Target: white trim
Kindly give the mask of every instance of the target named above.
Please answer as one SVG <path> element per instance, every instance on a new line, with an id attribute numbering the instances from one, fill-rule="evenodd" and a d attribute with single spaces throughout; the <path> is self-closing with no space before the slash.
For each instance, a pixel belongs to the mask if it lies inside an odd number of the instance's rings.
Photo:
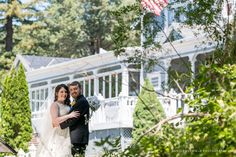
<path id="1" fill-rule="evenodd" d="M 22 57 L 22 55 L 18 54 L 17 53 L 16 58 L 13 63 L 14 67 L 16 67 L 19 62 L 22 63 L 22 64 L 26 70 L 28 72 L 32 70 L 32 67 L 31 69 L 29 65 L 31 64 L 29 62 Z"/>

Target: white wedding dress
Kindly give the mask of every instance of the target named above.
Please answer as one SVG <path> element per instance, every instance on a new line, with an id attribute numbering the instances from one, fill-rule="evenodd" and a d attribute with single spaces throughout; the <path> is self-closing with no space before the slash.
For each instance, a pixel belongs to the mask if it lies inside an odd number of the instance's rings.
<path id="1" fill-rule="evenodd" d="M 43 125 L 45 125 L 44 128 L 40 137 L 40 145 L 36 156 L 39 157 L 71 157 L 71 145 L 69 132 L 69 128 L 63 129 L 62 129 L 59 127 L 53 128 L 52 126 L 50 113 L 48 110 L 45 115 L 42 122 L 44 122 Z M 58 116 L 62 116 L 68 114 L 70 107 L 65 105 L 58 102 L 54 102 L 58 107 Z"/>

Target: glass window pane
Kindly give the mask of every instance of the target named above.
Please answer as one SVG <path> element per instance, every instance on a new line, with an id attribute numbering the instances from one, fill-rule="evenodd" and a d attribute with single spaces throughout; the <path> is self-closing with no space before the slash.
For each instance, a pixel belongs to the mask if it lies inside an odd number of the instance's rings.
<path id="1" fill-rule="evenodd" d="M 177 80 L 179 84 L 179 85 L 184 91 L 190 85 L 192 76 L 191 69 L 188 67 L 191 67 L 191 62 L 189 61 L 189 57 L 181 57 L 183 58 L 172 59 L 170 63 L 170 66 L 168 70 L 168 82 L 169 88 L 173 88 L 177 93 L 180 92 L 179 88 L 176 84 L 174 80 Z"/>
<path id="2" fill-rule="evenodd" d="M 99 93 L 104 96 L 103 93 L 103 77 L 99 77 Z"/>
<path id="3" fill-rule="evenodd" d="M 37 90 L 36 93 L 36 100 L 39 100 L 39 90 Z"/>
<path id="4" fill-rule="evenodd" d="M 40 102 L 40 111 L 43 110 L 43 102 Z"/>
<path id="5" fill-rule="evenodd" d="M 53 94 L 55 92 L 55 88 L 57 87 L 53 86 L 52 87 L 52 91 L 54 91 Z"/>
<path id="6" fill-rule="evenodd" d="M 49 84 L 46 82 L 41 82 L 39 83 L 33 84 L 32 83 L 31 88 L 39 87 Z"/>
<path id="7" fill-rule="evenodd" d="M 85 83 L 85 95 L 86 97 L 89 96 L 89 80 L 86 80 Z"/>
<path id="8" fill-rule="evenodd" d="M 44 100 L 44 89 L 41 89 L 40 96 L 40 100 Z"/>
<path id="9" fill-rule="evenodd" d="M 129 72 L 129 96 L 136 96 L 136 93 L 139 93 L 140 87 L 139 88 L 140 80 L 139 82 L 140 78 L 139 72 Z"/>
<path id="10" fill-rule="evenodd" d="M 83 81 L 79 81 L 80 85 L 81 85 L 82 93 L 84 94 L 85 91 L 83 91 L 83 85 L 84 87 Z"/>
<path id="11" fill-rule="evenodd" d="M 45 91 L 45 101 L 48 97 L 48 88 L 46 88 Z"/>
<path id="12" fill-rule="evenodd" d="M 67 81 L 69 80 L 69 77 L 63 77 L 65 78 L 60 78 L 52 80 L 51 83 L 57 83 Z"/>
<path id="13" fill-rule="evenodd" d="M 94 94 L 94 79 L 91 79 L 91 87 L 90 85 L 91 91 L 91 96 L 95 95 Z"/>
<path id="14" fill-rule="evenodd" d="M 111 67 L 105 68 L 98 70 L 98 73 L 102 73 L 116 70 L 121 69 L 121 66 L 119 65 L 115 65 L 117 66 L 113 66 Z"/>
<path id="15" fill-rule="evenodd" d="M 35 110 L 35 102 L 32 101 L 32 112 L 36 111 Z"/>
<path id="16" fill-rule="evenodd" d="M 32 91 L 32 99 L 35 99 L 35 91 Z"/>
<path id="17" fill-rule="evenodd" d="M 116 95 L 116 74 L 114 74 L 110 77 L 113 77 L 111 78 L 112 84 L 112 95 L 110 96 L 115 97 Z"/>
<path id="18" fill-rule="evenodd" d="M 122 89 L 122 73 L 119 73 L 118 76 L 118 95 L 119 95 Z"/>
<path id="19" fill-rule="evenodd" d="M 105 98 L 109 98 L 109 76 L 106 76 L 105 79 Z"/>
<path id="20" fill-rule="evenodd" d="M 39 106 L 40 106 L 39 102 L 36 102 L 36 111 L 39 111 Z"/>

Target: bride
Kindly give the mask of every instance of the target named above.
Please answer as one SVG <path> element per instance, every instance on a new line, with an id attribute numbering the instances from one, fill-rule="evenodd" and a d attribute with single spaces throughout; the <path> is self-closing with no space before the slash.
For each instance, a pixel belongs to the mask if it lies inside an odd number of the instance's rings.
<path id="1" fill-rule="evenodd" d="M 40 141 L 40 146 L 37 153 L 37 157 L 71 157 L 71 145 L 69 132 L 69 128 L 64 129 L 62 130 L 59 126 L 59 124 L 67 120 L 67 119 L 74 118 L 78 117 L 80 115 L 78 111 L 69 113 L 70 107 L 69 105 L 70 101 L 69 96 L 70 98 L 68 87 L 64 84 L 59 84 L 55 89 L 55 99 L 53 103 L 51 104 L 50 111 L 46 112 L 46 113 L 42 121 L 43 123 L 44 128 L 41 134 L 40 138 L 41 142 Z"/>

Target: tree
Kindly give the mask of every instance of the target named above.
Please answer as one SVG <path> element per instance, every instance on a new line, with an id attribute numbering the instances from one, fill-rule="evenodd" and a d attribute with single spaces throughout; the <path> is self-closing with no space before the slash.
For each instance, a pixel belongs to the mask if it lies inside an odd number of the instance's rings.
<path id="1" fill-rule="evenodd" d="M 26 151 L 28 148 L 28 143 L 31 139 L 32 130 L 31 121 L 31 112 L 29 104 L 29 95 L 28 88 L 23 66 L 21 65 L 20 65 L 18 70 L 16 73 L 14 69 L 12 69 L 9 75 L 7 75 L 3 83 L 3 87 L 1 97 L 0 110 L 1 114 L 0 133 L 2 139 L 3 139 L 10 145 L 15 149 L 19 149 L 21 148 Z"/>
<path id="2" fill-rule="evenodd" d="M 38 11 L 35 7 L 35 5 L 37 2 L 37 0 L 34 1 L 29 3 L 24 3 L 24 4 L 19 0 L 12 0 L 6 1 L 8 0 L 2 0 L 1 2 L 0 0 L 0 5 L 1 13 L 0 11 L 1 25 L 1 29 L 0 35 L 2 43 L 0 43 L 6 45 L 5 46 L 3 50 L 3 45 L 1 47 L 1 51 L 12 51 L 14 46 L 20 41 L 17 34 L 20 30 L 19 28 L 23 25 L 27 25 L 27 27 L 30 27 L 33 23 L 34 20 L 36 20 L 36 16 L 35 16 Z"/>
<path id="3" fill-rule="evenodd" d="M 165 114 L 161 104 L 160 103 L 154 90 L 154 88 L 151 83 L 148 79 L 145 79 L 145 81 L 142 89 L 138 97 L 138 99 L 137 103 L 135 107 L 133 118 L 134 124 L 134 128 L 132 132 L 133 137 L 134 141 L 138 139 L 137 138 L 149 128 L 160 121 L 161 119 L 165 118 Z"/>
<path id="4" fill-rule="evenodd" d="M 2 86 L 3 80 L 5 77 L 5 76 L 9 71 L 12 65 L 14 59 L 14 55 L 13 57 L 12 53 L 7 52 L 5 53 L 4 54 L 0 56 L 0 70 L 1 68 L 0 73 L 0 79 L 1 77 L 0 82 L 0 91 L 2 90 Z"/>
<path id="5" fill-rule="evenodd" d="M 44 55 L 48 56 L 65 57 L 73 57 L 73 53 L 78 56 L 83 55 L 82 50 L 80 47 L 81 41 L 83 41 L 84 36 L 84 32 L 81 30 L 83 10 L 83 5 L 81 1 L 66 0 L 62 1 L 58 0 L 52 0 L 46 8 L 46 9 L 42 11 L 43 14 L 37 22 L 35 23 L 36 25 L 35 29 L 29 30 L 27 33 L 27 39 L 30 39 L 31 43 L 31 46 L 27 48 L 29 54 Z"/>
<path id="6" fill-rule="evenodd" d="M 139 45 L 140 43 L 140 22 L 139 24 L 140 18 L 140 7 L 138 3 L 137 3 L 131 2 L 133 3 L 129 3 L 125 4 L 118 8 L 113 11 L 112 13 L 117 22 L 115 25 L 113 30 L 112 31 L 112 35 L 111 37 L 114 43 L 114 49 L 115 55 L 118 55 L 122 53 L 124 48 L 126 47 L 130 47 Z"/>
<path id="7" fill-rule="evenodd" d="M 37 23 L 39 27 L 36 28 L 28 33 L 28 38 L 31 38 L 32 47 L 30 49 L 32 54 L 36 54 L 61 57 L 79 57 L 91 55 L 98 53 L 100 48 L 108 50 L 113 50 L 115 45 L 112 36 L 113 31 L 118 19 L 112 12 L 118 8 L 131 2 L 135 0 L 130 0 L 126 2 L 118 1 L 109 1 L 105 0 L 93 1 L 79 1 L 67 0 L 61 1 L 57 0 L 53 0 L 45 10 L 43 19 Z"/>
<path id="8" fill-rule="evenodd" d="M 88 48 L 91 54 L 99 53 L 99 48 L 103 48 L 107 50 L 113 50 L 114 48 L 114 43 L 112 39 L 112 32 L 114 28 L 117 23 L 117 17 L 113 14 L 112 14 L 114 10 L 116 10 L 122 6 L 133 2 L 133 0 L 130 0 L 126 2 L 122 2 L 121 0 L 117 1 L 97 0 L 99 1 L 87 0 L 84 4 L 85 11 L 83 16 L 84 24 L 82 25 L 82 29 L 83 29 L 87 37 L 85 41 Z"/>
<path id="9" fill-rule="evenodd" d="M 9 71 L 10 67 L 10 66 L 13 62 L 16 53 L 26 53 L 27 50 L 26 47 L 30 47 L 31 43 L 31 41 L 27 38 L 26 37 L 25 32 L 35 28 L 36 27 L 34 23 L 38 18 L 38 9 L 35 8 L 37 4 L 39 8 L 39 4 L 38 0 L 35 0 L 28 3 L 23 3 L 19 0 L 1 0 L 0 3 L 0 70 L 1 68 L 0 73 L 1 78 L 2 78 L 6 77 L 4 75 Z"/>

